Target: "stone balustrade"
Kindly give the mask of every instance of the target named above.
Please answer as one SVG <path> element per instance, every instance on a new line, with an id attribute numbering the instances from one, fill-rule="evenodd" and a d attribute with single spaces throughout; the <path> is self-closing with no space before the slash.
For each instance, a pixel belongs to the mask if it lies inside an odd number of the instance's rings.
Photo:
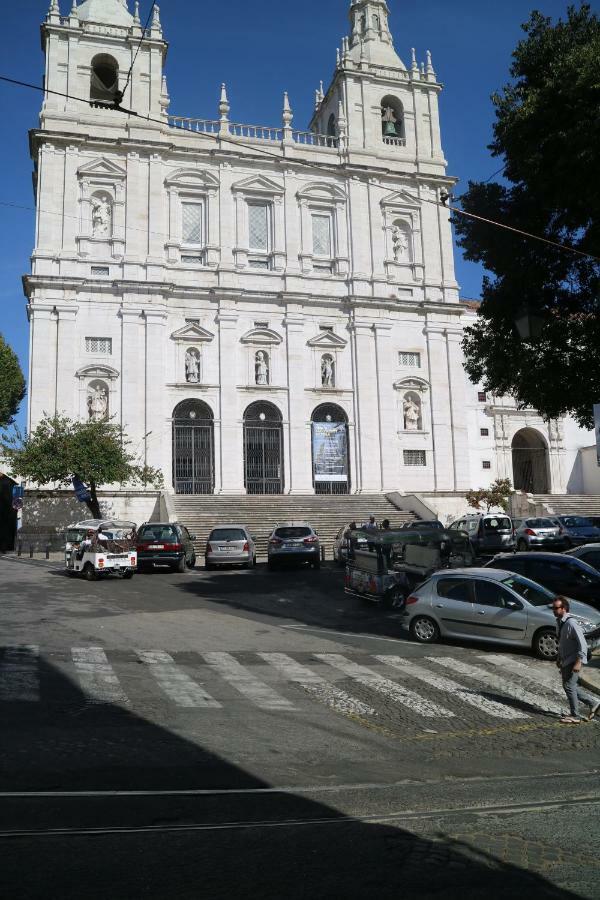
<path id="1" fill-rule="evenodd" d="M 226 122 L 226 131 L 232 136 L 253 141 L 280 143 L 285 140 L 286 134 L 285 128 L 280 127 L 244 124 L 245 123 Z M 218 120 L 208 120 L 169 115 L 168 122 L 170 127 L 186 131 L 218 135 L 221 131 L 222 123 Z M 290 130 L 291 141 L 299 145 L 338 150 L 340 146 L 340 138 L 335 136 L 323 135 L 308 131 L 302 131 Z"/>

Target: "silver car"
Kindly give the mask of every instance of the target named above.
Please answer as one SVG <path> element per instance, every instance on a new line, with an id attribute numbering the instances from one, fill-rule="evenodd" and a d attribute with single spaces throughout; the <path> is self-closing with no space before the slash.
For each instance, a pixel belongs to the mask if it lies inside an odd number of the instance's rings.
<path id="1" fill-rule="evenodd" d="M 319 538 L 315 531 L 307 522 L 288 522 L 275 526 L 268 542 L 268 568 L 272 570 L 285 563 L 293 563 L 306 562 L 315 569 L 320 568 L 320 561 L 321 555 Z"/>
<path id="2" fill-rule="evenodd" d="M 537 517 L 522 519 L 513 519 L 513 525 L 515 530 L 516 550 L 523 551 L 539 549 L 556 550 L 566 546 L 564 538 L 558 525 L 551 518 Z"/>
<path id="3" fill-rule="evenodd" d="M 229 565 L 242 565 L 246 568 L 253 568 L 256 564 L 256 549 L 254 541 L 245 525 L 223 525 L 213 529 L 209 536 L 205 553 L 205 567 L 209 570 L 216 566 Z"/>
<path id="4" fill-rule="evenodd" d="M 538 657 L 549 660 L 557 657 L 556 623 L 551 607 L 556 594 L 522 576 L 502 570 L 485 568 L 439 571 L 407 598 L 402 624 L 417 642 L 432 643 L 443 637 L 473 640 L 531 648 Z M 579 621 L 586 636 L 590 650 L 600 645 L 600 612 L 581 602 L 571 600 L 571 613 Z"/>
<path id="5" fill-rule="evenodd" d="M 600 545 L 596 543 L 597 544 L 586 544 L 576 548 L 566 551 L 564 555 L 569 555 L 581 560 L 599 571 L 600 571 Z"/>
<path id="6" fill-rule="evenodd" d="M 333 548 L 333 560 L 343 566 L 349 558 L 350 536 L 351 531 L 349 526 L 343 526 L 338 532 L 335 538 Z M 355 548 L 361 550 L 368 550 L 368 543 L 366 537 L 358 536 L 356 540 Z"/>

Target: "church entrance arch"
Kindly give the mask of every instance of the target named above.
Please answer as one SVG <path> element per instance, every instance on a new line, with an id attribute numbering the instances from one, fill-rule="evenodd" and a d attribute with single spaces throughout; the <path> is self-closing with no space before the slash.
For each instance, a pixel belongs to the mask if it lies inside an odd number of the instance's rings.
<path id="1" fill-rule="evenodd" d="M 348 421 L 347 416 L 342 408 L 334 404 L 323 404 L 315 409 L 312 416 L 312 450 L 313 482 L 316 494 L 349 494 L 350 488 Z"/>
<path id="2" fill-rule="evenodd" d="M 248 494 L 257 495 L 275 495 L 282 494 L 284 489 L 283 466 L 283 433 L 282 416 L 277 407 L 270 403 L 260 401 L 251 404 L 246 410 L 244 416 L 244 463 L 245 485 Z"/>
<path id="3" fill-rule="evenodd" d="M 185 495 L 214 494 L 214 416 L 207 404 L 199 400 L 186 400 L 177 405 L 173 413 L 172 431 L 173 451 L 173 480 L 175 493 Z"/>
<path id="4" fill-rule="evenodd" d="M 548 448 L 542 436 L 536 431 L 528 427 L 519 431 L 514 437 L 512 443 L 513 483 L 515 489 L 535 494 L 545 494 L 549 492 L 548 461 Z"/>

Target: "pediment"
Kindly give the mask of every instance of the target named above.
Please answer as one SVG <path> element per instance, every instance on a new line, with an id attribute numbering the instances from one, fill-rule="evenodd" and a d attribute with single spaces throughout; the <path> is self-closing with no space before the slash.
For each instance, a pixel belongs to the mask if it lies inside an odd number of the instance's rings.
<path id="1" fill-rule="evenodd" d="M 104 157 L 85 164 L 78 169 L 78 173 L 79 177 L 98 177 L 126 179 L 126 170 L 112 161 Z"/>
<path id="2" fill-rule="evenodd" d="M 175 341 L 180 341 L 190 343 L 204 343 L 211 342 L 214 338 L 214 334 L 196 324 L 187 324 L 187 325 L 171 334 L 171 339 Z"/>
<path id="3" fill-rule="evenodd" d="M 252 176 L 237 182 L 232 185 L 232 192 L 271 194 L 283 194 L 285 190 L 283 186 L 262 175 Z"/>
<path id="4" fill-rule="evenodd" d="M 317 201 L 346 201 L 346 196 L 345 192 L 339 185 L 325 182 L 313 182 L 301 188 L 297 193 L 297 197 L 301 199 Z"/>
<path id="5" fill-rule="evenodd" d="M 414 376 L 409 376 L 394 383 L 394 389 L 398 391 L 410 391 L 410 390 L 422 393 L 429 391 L 429 383 L 424 379 Z"/>
<path id="6" fill-rule="evenodd" d="M 86 378 L 99 378 L 111 380 L 116 380 L 119 376 L 120 373 L 115 369 L 109 366 L 98 364 L 91 364 L 81 368 L 75 373 L 77 378 L 83 379 Z"/>
<path id="7" fill-rule="evenodd" d="M 324 349 L 342 349 L 347 345 L 347 341 L 343 338 L 329 331 L 320 333 L 308 341 L 307 345 L 311 347 L 316 347 Z"/>
<path id="8" fill-rule="evenodd" d="M 406 208 L 415 209 L 420 209 L 420 204 L 417 198 L 413 196 L 406 191 L 400 190 L 401 191 L 394 192 L 388 195 L 381 200 L 381 206 L 386 207 Z"/>
<path id="9" fill-rule="evenodd" d="M 165 180 L 165 186 L 176 186 L 182 188 L 196 189 L 219 188 L 219 179 L 212 173 L 206 170 L 187 168 L 182 168 L 169 175 Z"/>
<path id="10" fill-rule="evenodd" d="M 283 339 L 281 335 L 271 329 L 263 328 L 254 328 L 242 336 L 240 340 L 243 344 L 262 345 L 277 345 L 281 344 Z"/>

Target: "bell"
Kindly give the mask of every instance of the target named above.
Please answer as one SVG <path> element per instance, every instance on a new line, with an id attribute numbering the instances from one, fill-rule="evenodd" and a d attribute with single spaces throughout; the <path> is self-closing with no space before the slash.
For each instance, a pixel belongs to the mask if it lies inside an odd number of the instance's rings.
<path id="1" fill-rule="evenodd" d="M 384 136 L 389 137 L 397 137 L 396 125 L 393 121 L 386 121 L 384 124 Z"/>

